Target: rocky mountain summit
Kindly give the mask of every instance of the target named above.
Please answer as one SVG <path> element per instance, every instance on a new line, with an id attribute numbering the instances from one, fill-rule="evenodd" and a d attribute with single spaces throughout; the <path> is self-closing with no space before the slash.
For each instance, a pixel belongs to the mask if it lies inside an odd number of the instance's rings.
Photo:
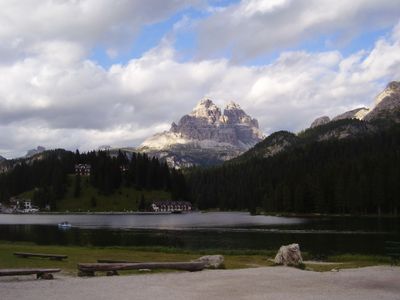
<path id="1" fill-rule="evenodd" d="M 400 121 L 400 82 L 392 81 L 375 99 L 375 103 L 372 109 L 362 107 L 354 109 L 339 115 L 331 119 L 327 116 L 320 117 L 313 121 L 309 129 L 314 129 L 319 128 L 319 130 L 309 131 L 305 131 L 306 135 L 318 141 L 324 140 L 348 138 L 376 132 L 382 124 L 399 123 Z M 338 122 L 341 121 L 345 121 L 348 120 L 349 122 Z M 354 119 L 354 123 L 349 121 Z"/>
<path id="2" fill-rule="evenodd" d="M 250 118 L 239 105 L 233 102 L 229 103 L 223 111 L 209 99 L 203 99 L 197 105 L 192 112 L 184 116 L 179 120 L 178 124 L 172 123 L 170 130 L 155 135 L 144 141 L 138 150 L 165 160 L 171 165 L 177 167 L 186 167 L 200 164 L 205 165 L 210 165 L 230 159 L 242 153 L 250 148 L 263 139 L 263 135 L 259 128 L 257 119 Z"/>
<path id="3" fill-rule="evenodd" d="M 43 152 L 46 151 L 46 148 L 42 147 L 43 146 L 39 146 L 35 149 L 28 150 L 26 155 L 24 156 L 27 158 L 29 158 L 35 155 Z"/>
<path id="4" fill-rule="evenodd" d="M 367 121 L 370 121 L 378 119 L 389 119 L 397 123 L 400 122 L 400 81 L 394 82 L 389 83 L 385 90 L 376 97 L 374 109 L 366 115 L 363 119 Z"/>
<path id="5" fill-rule="evenodd" d="M 310 128 L 312 128 L 317 127 L 328 123 L 332 120 L 327 116 L 321 116 L 323 117 L 319 117 L 312 122 Z"/>
<path id="6" fill-rule="evenodd" d="M 383 92 L 382 92 L 376 97 L 374 107 L 371 109 L 363 107 L 354 109 L 339 115 L 331 119 L 327 116 L 320 117 L 312 122 L 310 128 L 312 128 L 326 124 L 330 122 L 335 121 L 347 119 L 355 119 L 367 121 L 373 121 L 381 119 L 385 119 L 387 121 L 391 121 L 396 123 L 400 123 L 400 82 L 392 81 L 394 82 L 389 83 Z"/>

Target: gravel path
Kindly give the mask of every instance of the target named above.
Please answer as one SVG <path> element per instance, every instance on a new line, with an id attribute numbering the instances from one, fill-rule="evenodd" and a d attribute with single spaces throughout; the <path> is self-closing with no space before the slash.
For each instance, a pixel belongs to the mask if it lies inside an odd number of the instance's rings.
<path id="1" fill-rule="evenodd" d="M 16 299 L 20 300 L 51 299 L 61 300 L 92 299 L 115 299 L 119 300 L 130 299 L 161 299 L 165 300 L 194 299 L 286 299 L 365 299 L 400 299 L 400 267 L 379 266 L 366 268 L 342 270 L 338 272 L 330 272 L 320 273 L 282 267 L 269 267 L 235 270 L 210 270 L 192 273 L 171 273 L 105 277 L 83 278 L 62 277 L 56 274 L 56 280 L 37 280 L 29 276 L 15 278 L 9 277 L 0 278 L 0 296 L 1 300 Z"/>

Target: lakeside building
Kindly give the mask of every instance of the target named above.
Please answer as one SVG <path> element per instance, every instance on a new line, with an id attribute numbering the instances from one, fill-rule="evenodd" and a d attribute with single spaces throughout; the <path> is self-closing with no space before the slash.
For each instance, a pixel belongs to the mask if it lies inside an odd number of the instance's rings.
<path id="1" fill-rule="evenodd" d="M 87 164 L 75 164 L 75 175 L 88 176 L 90 176 L 91 172 L 91 165 Z"/>
<path id="2" fill-rule="evenodd" d="M 23 199 L 12 197 L 9 202 L 10 202 L 10 206 L 8 208 L 4 207 L 3 211 L 11 212 L 24 213 L 32 213 L 39 212 L 39 208 L 33 205 L 31 200 L 29 199 Z"/>
<path id="3" fill-rule="evenodd" d="M 192 211 L 192 206 L 190 202 L 186 201 L 153 201 L 151 205 L 151 207 L 152 211 L 157 212 L 188 212 Z"/>

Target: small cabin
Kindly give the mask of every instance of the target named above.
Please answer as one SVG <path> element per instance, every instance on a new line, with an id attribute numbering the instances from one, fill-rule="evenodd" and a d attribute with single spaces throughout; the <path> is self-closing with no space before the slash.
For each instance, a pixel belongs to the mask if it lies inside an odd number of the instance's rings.
<path id="1" fill-rule="evenodd" d="M 75 167 L 75 175 L 88 176 L 90 176 L 91 172 L 91 166 L 88 164 L 76 164 Z"/>
<path id="2" fill-rule="evenodd" d="M 23 200 L 23 203 L 22 212 L 27 213 L 34 213 L 39 211 L 39 208 L 33 205 L 32 204 L 31 200 L 27 199 L 28 200 Z"/>
<path id="3" fill-rule="evenodd" d="M 192 206 L 190 202 L 184 201 L 156 201 L 152 202 L 151 207 L 152 211 L 157 212 L 189 212 L 192 210 Z"/>
<path id="4" fill-rule="evenodd" d="M 24 199 L 13 197 L 11 198 L 10 199 L 10 205 L 11 211 L 15 212 L 26 213 L 34 213 L 39 211 L 39 208 L 33 205 L 31 200 L 29 199 Z"/>

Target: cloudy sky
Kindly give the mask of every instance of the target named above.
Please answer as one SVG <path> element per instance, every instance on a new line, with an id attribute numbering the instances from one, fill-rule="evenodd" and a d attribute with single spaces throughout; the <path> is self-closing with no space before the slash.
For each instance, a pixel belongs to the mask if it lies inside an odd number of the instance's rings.
<path id="1" fill-rule="evenodd" d="M 102 145 L 123 146 L 136 146 L 153 133 L 168 129 L 170 123 L 191 110 L 201 98 L 208 97 L 221 106 L 232 100 L 238 102 L 249 114 L 258 119 L 262 130 L 267 134 L 280 129 L 298 131 L 308 126 L 311 121 L 321 115 L 331 116 L 359 106 L 371 106 L 376 95 L 389 81 L 400 80 L 400 0 L 129 0 L 2 0 L 0 4 L 0 155 L 10 158 L 22 155 L 29 149 L 41 145 L 50 148 L 62 147 L 68 149 L 90 150 Z"/>

